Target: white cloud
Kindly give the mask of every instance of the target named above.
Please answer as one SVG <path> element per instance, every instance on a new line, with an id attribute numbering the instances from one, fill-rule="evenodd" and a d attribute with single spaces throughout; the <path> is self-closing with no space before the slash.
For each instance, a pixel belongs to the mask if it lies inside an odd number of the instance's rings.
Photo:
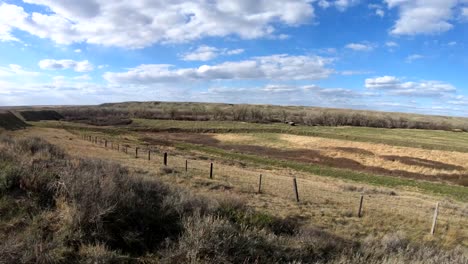
<path id="1" fill-rule="evenodd" d="M 350 43 L 345 46 L 346 48 L 351 49 L 357 51 L 370 51 L 374 49 L 373 45 L 361 43 Z"/>
<path id="2" fill-rule="evenodd" d="M 197 68 L 182 68 L 178 69 L 171 65 L 159 64 L 142 65 L 124 72 L 107 72 L 102 76 L 108 81 L 112 83 L 137 83 L 141 84 L 158 83 L 185 82 L 199 80 L 205 81 L 216 80 L 244 80 L 248 79 L 288 80 L 313 80 L 326 78 L 335 71 L 326 67 L 333 61 L 329 59 L 317 56 L 300 56 L 278 55 L 270 55 L 272 56 L 256 57 L 248 60 L 231 62 L 226 62 L 210 66 L 208 65 L 203 65 Z"/>
<path id="3" fill-rule="evenodd" d="M 368 7 L 369 9 L 374 10 L 375 10 L 375 14 L 380 17 L 384 17 L 385 15 L 385 11 L 384 11 L 382 6 L 377 4 L 369 4 Z"/>
<path id="4" fill-rule="evenodd" d="M 386 41 L 385 45 L 390 48 L 394 48 L 399 46 L 399 44 L 395 42 L 391 41 L 387 42 Z"/>
<path id="5" fill-rule="evenodd" d="M 318 3 L 318 4 L 320 7 L 325 9 L 331 6 L 332 4 L 329 2 L 325 0 L 320 0 Z"/>
<path id="6" fill-rule="evenodd" d="M 420 60 L 424 58 L 425 58 L 425 57 L 419 54 L 411 54 L 413 55 L 409 55 L 405 60 L 407 63 L 411 63 L 416 60 Z"/>
<path id="7" fill-rule="evenodd" d="M 453 28 L 453 26 L 450 21 L 453 17 L 454 9 L 460 0 L 385 0 L 389 8 L 398 8 L 400 16 L 391 31 L 392 34 L 399 35 L 435 34 L 447 31 Z"/>
<path id="8" fill-rule="evenodd" d="M 77 72 L 86 72 L 91 71 L 95 68 L 94 67 L 88 60 L 81 61 L 67 60 L 44 59 L 39 62 L 39 67 L 42 69 L 51 70 L 55 70 L 72 69 Z"/>
<path id="9" fill-rule="evenodd" d="M 204 45 L 199 47 L 195 50 L 191 52 L 186 53 L 181 56 L 182 59 L 186 61 L 208 61 L 213 59 L 221 55 L 237 55 L 242 53 L 245 51 L 242 49 L 237 49 L 231 50 L 225 49 L 221 49 Z"/>
<path id="10" fill-rule="evenodd" d="M 324 9 L 331 7 L 329 6 L 333 6 L 336 8 L 340 11 L 344 11 L 350 7 L 360 3 L 360 0 L 333 0 L 335 1 L 329 0 L 320 0 L 318 3 L 319 6 Z"/>
<path id="11" fill-rule="evenodd" d="M 74 52 L 76 53 L 80 53 L 83 51 L 80 49 L 75 49 Z"/>
<path id="12" fill-rule="evenodd" d="M 38 72 L 28 71 L 24 69 L 23 68 L 22 66 L 14 64 L 9 64 L 8 67 L 4 67 L 0 66 L 0 77 L 13 77 L 30 76 L 30 77 L 38 76 L 41 74 Z"/>
<path id="13" fill-rule="evenodd" d="M 428 96 L 440 96 L 445 95 L 456 92 L 456 88 L 450 84 L 438 81 L 431 81 L 409 82 L 404 82 L 400 79 L 396 77 L 392 76 L 381 76 L 383 77 L 369 78 L 365 80 L 365 87 L 369 89 L 389 91 L 391 94 L 398 95 Z"/>
<path id="14" fill-rule="evenodd" d="M 20 40 L 13 36 L 12 37 L 11 31 L 11 27 L 10 27 L 6 25 L 0 24 L 0 42 L 14 41 L 18 41 Z"/>
<path id="15" fill-rule="evenodd" d="M 51 11 L 45 14 L 36 12 L 28 13 L 22 7 L 4 3 L 0 4 L 0 23 L 4 28 L 1 32 L 5 39 L 10 35 L 13 29 L 21 30 L 42 38 L 48 38 L 59 44 L 67 44 L 83 42 L 108 46 L 115 46 L 133 48 L 140 48 L 149 46 L 155 43 L 180 42 L 185 42 L 207 37 L 224 37 L 234 35 L 246 39 L 251 39 L 275 35 L 276 27 L 281 25 L 294 26 L 312 22 L 314 15 L 314 10 L 309 0 L 261 0 L 257 1 L 245 0 L 232 1 L 228 0 L 204 1 L 206 0 L 184 1 L 161 0 L 157 1 L 126 1 L 92 0 L 75 1 L 65 0 L 24 0 L 28 3 L 46 6 Z"/>
<path id="16" fill-rule="evenodd" d="M 336 0 L 334 3 L 334 4 L 339 10 L 343 11 L 350 7 L 359 3 L 361 1 L 359 0 Z"/>
<path id="17" fill-rule="evenodd" d="M 467 17 L 468 17 L 468 7 L 464 7 L 463 9 L 462 7 L 462 16 Z"/>
<path id="18" fill-rule="evenodd" d="M 73 80 L 85 81 L 89 81 L 93 79 L 87 74 L 83 74 L 85 75 L 81 75 L 79 76 L 73 77 Z"/>
<path id="19" fill-rule="evenodd" d="M 373 73 L 370 71 L 359 71 L 351 70 L 348 70 L 340 72 L 340 74 L 346 76 L 359 75 L 363 75 Z"/>

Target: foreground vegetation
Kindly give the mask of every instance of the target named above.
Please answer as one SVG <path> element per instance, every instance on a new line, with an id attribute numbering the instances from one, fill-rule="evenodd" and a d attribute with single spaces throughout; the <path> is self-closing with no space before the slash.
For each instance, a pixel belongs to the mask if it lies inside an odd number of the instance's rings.
<path id="1" fill-rule="evenodd" d="M 410 243 L 403 233 L 393 233 L 378 237 L 370 236 L 362 241 L 354 241 L 341 238 L 316 228 L 303 226 L 299 220 L 293 218 L 281 219 L 254 211 L 235 198 L 215 200 L 194 195 L 185 190 L 167 186 L 152 175 L 130 171 L 118 165 L 97 160 L 80 159 L 68 156 L 60 149 L 38 138 L 16 139 L 2 136 L 0 143 L 0 263 L 172 263 L 399 263 L 466 263 L 468 259 L 463 250 L 443 251 L 434 246 Z"/>

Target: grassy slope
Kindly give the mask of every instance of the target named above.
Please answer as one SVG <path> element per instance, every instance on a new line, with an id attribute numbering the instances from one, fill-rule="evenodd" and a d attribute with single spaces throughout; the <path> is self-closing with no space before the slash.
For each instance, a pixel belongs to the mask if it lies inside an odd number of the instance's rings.
<path id="1" fill-rule="evenodd" d="M 176 131 L 199 132 L 241 132 L 245 133 L 256 132 L 271 132 L 318 136 L 330 138 L 379 143 L 383 143 L 391 145 L 418 147 L 430 149 L 453 150 L 464 152 L 468 152 L 468 133 L 458 133 L 442 131 L 394 129 L 385 129 L 354 127 L 292 127 L 279 124 L 257 124 L 237 122 L 215 121 L 196 122 L 188 121 L 173 121 L 136 119 L 130 127 L 123 127 L 117 128 L 113 127 L 101 128 L 65 122 L 46 122 L 34 123 L 41 126 L 62 127 L 74 130 L 78 129 L 98 131 L 111 135 L 136 131 Z M 278 160 L 251 155 L 229 152 L 221 149 L 185 143 L 178 143 L 178 147 L 182 149 L 195 150 L 237 160 L 242 160 L 263 165 L 284 167 L 311 173 L 321 176 L 332 177 L 380 186 L 393 187 L 409 187 L 416 188 L 424 192 L 453 198 L 464 202 L 468 202 L 468 188 L 464 187 L 386 176 L 357 172 L 351 170 L 332 168 L 323 166 L 303 164 L 303 163 Z"/>
<path id="2" fill-rule="evenodd" d="M 26 127 L 26 123 L 25 123 L 19 118 L 9 111 L 3 112 L 0 111 L 0 128 L 2 128 L 8 130 L 13 130 L 20 129 Z"/>
<path id="3" fill-rule="evenodd" d="M 401 129 L 368 128 L 366 127 L 335 127 L 313 126 L 296 126 L 294 127 L 283 124 L 261 124 L 241 122 L 223 121 L 199 121 L 197 122 L 191 121 L 157 120 L 143 119 L 134 119 L 133 123 L 128 126 L 110 127 L 98 127 L 77 123 L 52 121 L 32 122 L 35 126 L 90 130 L 116 134 L 137 131 L 157 132 L 164 131 L 176 132 L 211 133 L 279 133 L 310 136 L 314 136 L 326 138 L 348 140 L 360 142 L 381 143 L 396 146 L 414 147 L 418 148 L 429 149 L 464 152 L 468 152 L 468 133 L 460 133 L 447 131 L 431 130 Z"/>
<path id="4" fill-rule="evenodd" d="M 336 139 L 341 139 L 364 142 L 379 143 L 398 146 L 416 147 L 421 148 L 464 152 L 468 152 L 468 133 L 459 133 L 447 131 L 403 129 L 390 129 L 359 127 L 325 127 L 317 126 L 313 127 L 305 126 L 300 126 L 294 127 L 281 124 L 259 124 L 238 122 L 222 121 L 206 121 L 202 122 L 182 121 L 160 120 L 135 119 L 130 128 L 137 130 L 170 131 L 205 132 L 226 133 L 224 132 L 243 133 L 247 133 L 251 132 L 256 133 L 266 132 L 279 133 L 314 136 Z"/>
<path id="5" fill-rule="evenodd" d="M 202 151 L 203 152 L 231 159 L 250 162 L 263 165 L 284 167 L 317 175 L 342 179 L 379 186 L 405 188 L 416 188 L 422 192 L 443 196 L 450 197 L 463 202 L 468 202 L 468 188 L 461 186 L 450 185 L 410 179 L 387 176 L 376 175 L 368 173 L 352 171 L 352 170 L 334 168 L 323 166 L 306 164 L 298 162 L 281 160 L 252 155 L 232 152 L 217 148 L 185 143 L 177 143 L 177 147 L 181 149 Z"/>

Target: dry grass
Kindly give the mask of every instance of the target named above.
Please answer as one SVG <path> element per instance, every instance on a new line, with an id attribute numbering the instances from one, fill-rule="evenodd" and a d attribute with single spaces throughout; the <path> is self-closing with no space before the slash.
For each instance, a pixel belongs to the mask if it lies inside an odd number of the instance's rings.
<path id="1" fill-rule="evenodd" d="M 277 148 L 286 149 L 306 149 L 319 150 L 322 155 L 334 158 L 344 158 L 353 160 L 358 162 L 365 166 L 376 167 L 392 170 L 400 170 L 428 175 L 451 174 L 463 174 L 468 175 L 468 153 L 464 153 L 451 151 L 429 150 L 414 148 L 393 146 L 381 144 L 357 142 L 314 137 L 280 134 L 282 135 L 270 135 L 266 136 L 262 134 L 247 135 L 229 134 L 216 134 L 212 136 L 222 143 L 229 144 L 247 144 Z M 428 161 L 426 162 L 415 163 L 408 162 L 404 163 L 397 159 L 389 159 L 384 157 L 386 156 L 396 156 L 404 158 L 409 157 Z M 440 167 L 434 166 L 440 163 Z M 431 165 L 431 161 L 436 163 Z"/>
<path id="2" fill-rule="evenodd" d="M 347 238 L 363 238 L 371 234 L 380 235 L 399 230 L 404 231 L 412 241 L 432 241 L 445 247 L 451 248 L 460 245 L 468 248 L 468 213 L 465 204 L 449 200 L 442 201 L 439 222 L 436 236 L 428 235 L 431 224 L 434 205 L 438 198 L 403 189 L 392 190 L 388 189 L 380 189 L 362 184 L 352 184 L 339 180 L 320 177 L 285 169 L 252 167 L 244 167 L 234 162 L 215 161 L 215 180 L 208 180 L 209 160 L 199 159 L 200 155 L 187 156 L 168 147 L 161 147 L 160 151 L 169 151 L 169 165 L 180 173 L 161 173 L 162 156 L 154 154 L 151 163 L 143 158 L 135 159 L 133 155 L 102 148 L 62 130 L 35 128 L 22 133 L 26 135 L 39 135 L 60 146 L 73 155 L 111 160 L 138 170 L 159 174 L 165 182 L 191 188 L 198 193 L 218 197 L 229 194 L 236 195 L 258 210 L 280 216 L 295 216 L 303 218 L 306 222 Z M 301 204 L 294 201 L 292 190 L 292 176 L 298 177 Z M 366 193 L 364 205 L 364 217 L 360 219 L 355 217 L 359 198 L 361 192 Z M 259 174 L 264 174 L 262 194 L 256 194 Z M 185 173 L 185 159 L 189 159 L 189 172 Z M 375 147 L 370 151 L 377 151 Z M 144 151 L 141 157 L 145 157 Z"/>

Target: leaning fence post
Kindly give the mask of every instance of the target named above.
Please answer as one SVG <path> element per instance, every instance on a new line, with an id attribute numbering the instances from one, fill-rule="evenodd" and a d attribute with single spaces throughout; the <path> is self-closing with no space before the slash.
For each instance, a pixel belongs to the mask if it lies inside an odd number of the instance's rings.
<path id="1" fill-rule="evenodd" d="M 163 162 L 166 167 L 167 165 L 167 155 L 168 155 L 166 151 L 164 154 L 164 158 Z"/>
<path id="2" fill-rule="evenodd" d="M 210 163 L 210 179 L 213 179 L 213 163 Z"/>
<path id="3" fill-rule="evenodd" d="M 439 206 L 439 202 L 437 202 L 436 205 L 434 213 L 432 226 L 431 231 L 431 235 L 434 235 L 437 221 Z"/>
<path id="4" fill-rule="evenodd" d="M 261 193 L 262 181 L 262 174 L 259 175 L 259 180 L 258 193 L 260 194 Z"/>
<path id="5" fill-rule="evenodd" d="M 298 191 L 297 182 L 297 180 L 295 176 L 293 179 L 293 184 L 296 198 L 297 203 L 298 202 L 300 202 Z"/>
<path id="6" fill-rule="evenodd" d="M 363 200 L 364 196 L 362 194 L 360 197 L 360 200 L 358 212 L 358 216 L 359 218 L 362 217 L 362 212 Z"/>

